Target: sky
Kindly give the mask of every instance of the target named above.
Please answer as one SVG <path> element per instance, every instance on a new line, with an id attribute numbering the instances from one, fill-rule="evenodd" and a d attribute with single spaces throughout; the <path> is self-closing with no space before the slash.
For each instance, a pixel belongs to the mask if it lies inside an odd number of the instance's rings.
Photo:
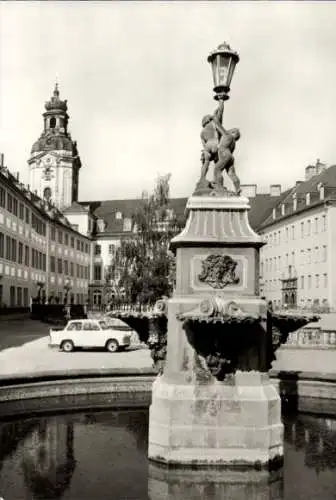
<path id="1" fill-rule="evenodd" d="M 80 173 L 79 200 L 133 198 L 153 188 L 157 176 L 171 173 L 171 196 L 190 196 L 200 175 L 201 118 L 215 109 L 211 71 L 207 58 L 210 51 L 226 40 L 240 56 L 231 86 L 230 100 L 225 103 L 224 127 L 238 127 L 242 134 L 235 153 L 237 171 L 243 184 L 257 183 L 259 192 L 267 192 L 270 184 L 280 183 L 285 188 L 304 178 L 304 168 L 319 159 L 329 165 L 336 164 L 335 116 L 336 104 L 336 2 L 131 2 L 36 2 L 0 2 L 0 151 L 4 153 L 6 166 L 13 172 L 19 172 L 23 182 L 29 182 L 27 161 L 32 145 L 42 132 L 44 102 L 50 98 L 57 78 L 61 99 L 68 99 L 69 129 L 73 139 L 77 141 L 82 167 Z"/>

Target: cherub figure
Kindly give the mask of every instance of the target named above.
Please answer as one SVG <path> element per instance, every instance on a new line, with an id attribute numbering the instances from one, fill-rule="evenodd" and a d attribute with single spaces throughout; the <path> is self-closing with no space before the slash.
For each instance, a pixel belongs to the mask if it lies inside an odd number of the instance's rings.
<path id="1" fill-rule="evenodd" d="M 202 163 L 201 176 L 201 180 L 205 180 L 211 160 L 215 163 L 214 170 L 214 178 L 213 187 L 223 188 L 223 171 L 226 171 L 233 183 L 237 194 L 240 194 L 240 181 L 235 170 L 233 153 L 235 149 L 236 142 L 240 137 L 239 129 L 235 128 L 229 130 L 225 130 L 222 124 L 224 105 L 224 101 L 221 100 L 217 109 L 213 115 L 205 115 L 202 120 L 202 126 L 201 137 L 203 148 L 201 159 Z"/>

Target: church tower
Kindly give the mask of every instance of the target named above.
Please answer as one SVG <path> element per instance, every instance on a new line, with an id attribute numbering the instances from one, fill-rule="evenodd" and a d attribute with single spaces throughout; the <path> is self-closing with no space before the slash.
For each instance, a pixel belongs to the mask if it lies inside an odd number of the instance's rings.
<path id="1" fill-rule="evenodd" d="M 81 162 L 78 154 L 76 142 L 72 140 L 68 128 L 67 100 L 60 100 L 58 86 L 56 83 L 53 94 L 50 100 L 45 103 L 45 112 L 43 113 L 44 125 L 43 131 L 39 138 L 34 144 L 31 151 L 31 155 L 28 161 L 29 167 L 30 188 L 34 192 L 35 190 L 40 197 L 50 201 L 61 210 L 71 205 L 78 197 L 78 184 L 79 170 L 81 166 Z"/>

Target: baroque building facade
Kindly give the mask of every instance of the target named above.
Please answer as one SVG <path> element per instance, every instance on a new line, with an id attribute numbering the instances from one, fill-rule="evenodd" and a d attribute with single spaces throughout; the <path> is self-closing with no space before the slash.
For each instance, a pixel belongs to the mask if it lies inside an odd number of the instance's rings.
<path id="1" fill-rule="evenodd" d="M 263 294 L 277 307 L 301 308 L 311 310 L 327 311 L 336 309 L 336 275 L 333 269 L 333 256 L 336 246 L 336 166 L 327 167 L 318 160 L 315 165 L 309 165 L 305 170 L 305 178 L 283 194 L 271 212 L 258 227 L 258 232 L 264 236 L 267 243 L 261 250 L 260 282 Z"/>

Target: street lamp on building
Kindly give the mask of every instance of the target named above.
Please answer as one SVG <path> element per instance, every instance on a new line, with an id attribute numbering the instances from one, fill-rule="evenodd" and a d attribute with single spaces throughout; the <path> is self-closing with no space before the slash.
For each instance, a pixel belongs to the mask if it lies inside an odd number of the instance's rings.
<path id="1" fill-rule="evenodd" d="M 215 97 L 216 100 L 225 100 L 229 99 L 229 95 L 230 87 L 233 75 L 236 65 L 239 61 L 239 57 L 238 53 L 232 50 L 229 44 L 225 42 L 221 44 L 214 50 L 210 53 L 207 60 L 211 64 L 213 77 Z"/>
<path id="2" fill-rule="evenodd" d="M 65 294 L 64 303 L 67 304 L 68 302 L 68 298 L 69 292 L 72 287 L 71 286 L 70 280 L 67 278 L 65 281 L 64 288 Z"/>

